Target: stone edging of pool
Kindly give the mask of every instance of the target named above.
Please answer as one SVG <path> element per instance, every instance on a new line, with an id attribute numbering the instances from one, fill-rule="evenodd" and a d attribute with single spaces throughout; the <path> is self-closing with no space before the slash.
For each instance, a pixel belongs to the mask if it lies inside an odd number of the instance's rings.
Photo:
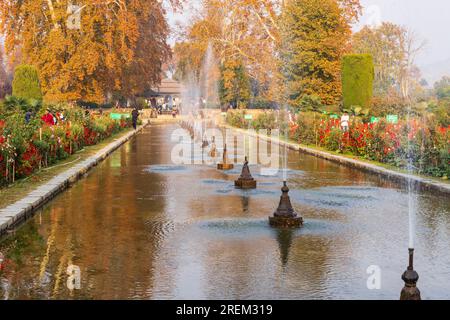
<path id="1" fill-rule="evenodd" d="M 52 178 L 51 180 L 37 188 L 20 200 L 0 210 L 0 236 L 2 236 L 28 219 L 33 216 L 34 212 L 84 176 L 87 172 L 109 156 L 113 152 L 134 136 L 146 126 L 150 123 L 146 121 L 135 130 L 131 131 L 123 136 L 112 142 L 92 156 Z"/>
<path id="2" fill-rule="evenodd" d="M 404 186 L 411 180 L 413 189 L 428 190 L 440 192 L 446 194 L 450 194 L 450 184 L 443 183 L 415 175 L 403 173 L 392 170 L 358 160 L 354 159 L 350 159 L 342 156 L 336 155 L 323 151 L 313 149 L 292 142 L 288 142 L 261 134 L 250 132 L 246 130 L 226 125 L 225 127 L 247 135 L 260 138 L 264 140 L 276 143 L 283 146 L 285 145 L 292 150 L 299 151 L 324 159 L 374 174 L 381 175 L 397 182 Z"/>

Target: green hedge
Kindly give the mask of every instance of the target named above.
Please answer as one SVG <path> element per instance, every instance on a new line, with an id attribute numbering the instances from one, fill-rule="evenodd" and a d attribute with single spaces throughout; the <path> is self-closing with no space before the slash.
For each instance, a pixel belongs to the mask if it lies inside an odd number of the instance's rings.
<path id="1" fill-rule="evenodd" d="M 25 99 L 29 99 L 42 100 L 42 94 L 40 86 L 38 73 L 37 69 L 33 66 L 29 65 L 20 65 L 15 69 L 13 82 L 12 84 L 13 96 Z"/>
<path id="2" fill-rule="evenodd" d="M 369 109 L 373 93 L 374 69 L 373 58 L 370 54 L 351 54 L 343 57 L 342 62 L 342 88 L 344 109 L 349 109 L 353 106 L 358 106 Z"/>

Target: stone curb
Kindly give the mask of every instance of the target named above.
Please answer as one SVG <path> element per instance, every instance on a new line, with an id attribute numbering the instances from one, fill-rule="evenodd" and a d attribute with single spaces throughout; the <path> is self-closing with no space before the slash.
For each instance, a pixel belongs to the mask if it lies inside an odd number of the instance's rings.
<path id="1" fill-rule="evenodd" d="M 260 138 L 266 141 L 273 142 L 296 151 L 300 151 L 305 153 L 311 155 L 350 167 L 381 176 L 386 177 L 399 183 L 404 187 L 407 187 L 409 181 L 411 181 L 411 187 L 416 190 L 423 190 L 436 191 L 445 194 L 450 194 L 450 184 L 443 183 L 415 175 L 403 173 L 395 171 L 354 159 L 350 159 L 342 156 L 330 154 L 330 153 L 313 149 L 294 143 L 285 141 L 275 138 L 270 137 L 257 133 L 253 133 L 243 129 L 227 126 L 225 127 L 247 135 Z"/>
<path id="2" fill-rule="evenodd" d="M 22 199 L 0 210 L 0 236 L 4 235 L 32 216 L 34 212 L 52 199 L 84 176 L 87 172 L 109 156 L 113 152 L 143 129 L 150 122 L 146 121 L 143 125 L 112 142 L 92 156 L 77 164 L 54 177 L 46 183 L 35 189 Z"/>

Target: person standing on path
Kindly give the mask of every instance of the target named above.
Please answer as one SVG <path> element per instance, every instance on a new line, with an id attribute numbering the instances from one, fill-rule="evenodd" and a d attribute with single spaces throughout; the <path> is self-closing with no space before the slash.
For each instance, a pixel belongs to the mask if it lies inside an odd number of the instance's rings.
<path id="1" fill-rule="evenodd" d="M 344 113 L 341 117 L 340 123 L 341 127 L 341 129 L 345 132 L 347 132 L 349 129 L 349 122 L 350 118 L 347 112 L 344 112 Z"/>
<path id="2" fill-rule="evenodd" d="M 137 122 L 139 114 L 138 110 L 136 109 L 138 108 L 134 108 L 131 115 L 132 117 L 132 124 L 135 131 L 137 127 Z"/>

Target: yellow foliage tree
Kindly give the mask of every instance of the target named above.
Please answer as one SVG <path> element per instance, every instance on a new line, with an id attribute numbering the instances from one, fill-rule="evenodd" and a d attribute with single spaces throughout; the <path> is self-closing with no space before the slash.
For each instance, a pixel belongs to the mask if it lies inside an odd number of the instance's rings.
<path id="1" fill-rule="evenodd" d="M 226 61 L 241 61 L 253 83 L 258 85 L 260 94 L 268 100 L 280 101 L 282 89 L 285 85 L 280 69 L 284 62 L 279 59 L 285 43 L 290 40 L 283 33 L 286 17 L 281 14 L 291 7 L 294 0 L 205 0 L 203 9 L 200 16 L 195 19 L 186 32 L 182 41 L 175 46 L 175 56 L 178 67 L 177 72 L 180 79 L 189 72 L 199 72 L 203 57 L 210 42 L 213 46 L 215 54 L 219 59 L 222 65 Z M 324 63 L 324 67 L 333 69 L 332 74 L 338 77 L 342 53 L 347 51 L 351 32 L 350 24 L 356 20 L 361 10 L 359 0 L 326 0 L 325 4 L 326 8 L 333 9 L 337 15 L 337 31 L 333 33 L 331 28 L 325 31 L 330 33 L 328 40 L 322 39 L 317 42 L 317 49 L 322 50 L 323 45 L 327 46 L 334 45 L 337 51 L 329 60 L 330 67 Z M 335 101 L 340 91 L 340 80 L 325 83 L 328 88 L 323 88 L 316 94 L 323 94 L 324 90 L 330 90 L 333 98 L 329 99 L 324 94 L 324 100 L 328 102 Z M 310 15 L 304 18 L 314 28 L 322 28 L 321 23 L 311 24 L 314 16 Z M 320 1 L 316 0 L 318 12 L 325 12 L 319 7 Z M 297 48 L 296 50 L 305 51 L 313 48 Z M 294 28 L 286 31 L 295 34 Z M 318 79 L 311 79 L 314 84 Z M 338 36 L 335 40 L 332 36 Z"/>
<path id="2" fill-rule="evenodd" d="M 350 50 L 351 24 L 358 16 L 359 2 L 352 0 L 339 1 L 335 0 L 289 0 L 283 9 L 282 40 L 281 49 L 282 55 L 281 66 L 287 99 L 291 105 L 298 106 L 305 95 L 310 96 L 315 95 L 319 96 L 324 104 L 337 104 L 341 97 L 341 57 Z"/>

